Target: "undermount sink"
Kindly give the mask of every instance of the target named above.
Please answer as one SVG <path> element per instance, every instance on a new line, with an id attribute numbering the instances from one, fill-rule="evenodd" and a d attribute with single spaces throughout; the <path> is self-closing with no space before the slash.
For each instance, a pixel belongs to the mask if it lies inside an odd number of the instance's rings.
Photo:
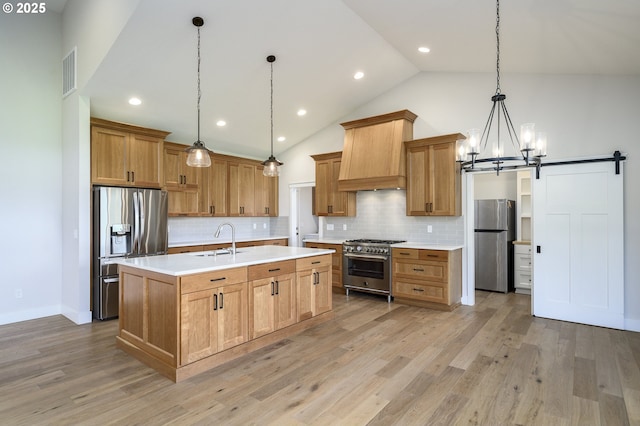
<path id="1" fill-rule="evenodd" d="M 221 255 L 227 255 L 231 254 L 230 250 L 223 249 L 219 249 L 221 250 L 217 250 L 208 252 L 199 252 L 191 254 L 194 256 L 201 257 L 213 257 Z M 241 253 L 243 252 L 239 250 L 236 250 L 236 254 Z"/>

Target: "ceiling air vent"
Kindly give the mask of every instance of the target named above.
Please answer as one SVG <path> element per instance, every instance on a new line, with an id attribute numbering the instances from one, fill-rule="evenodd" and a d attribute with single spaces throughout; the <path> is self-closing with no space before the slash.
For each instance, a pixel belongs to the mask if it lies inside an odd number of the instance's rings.
<path id="1" fill-rule="evenodd" d="M 63 99 L 69 95 L 76 90 L 77 86 L 76 73 L 77 69 L 76 64 L 77 47 L 74 47 L 63 59 L 62 63 L 63 67 L 63 73 L 62 71 L 63 79 Z"/>

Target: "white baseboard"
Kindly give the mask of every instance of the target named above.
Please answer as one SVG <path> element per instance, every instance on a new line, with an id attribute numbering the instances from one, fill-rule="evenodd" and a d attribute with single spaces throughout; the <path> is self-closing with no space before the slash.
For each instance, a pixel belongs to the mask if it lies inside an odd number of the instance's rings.
<path id="1" fill-rule="evenodd" d="M 625 330 L 637 332 L 640 332 L 640 319 L 637 319 L 625 318 Z"/>
<path id="2" fill-rule="evenodd" d="M 0 315 L 0 325 L 15 323 L 25 321 L 47 317 L 61 314 L 61 309 L 60 305 L 55 305 L 39 308 L 13 312 L 6 314 Z"/>

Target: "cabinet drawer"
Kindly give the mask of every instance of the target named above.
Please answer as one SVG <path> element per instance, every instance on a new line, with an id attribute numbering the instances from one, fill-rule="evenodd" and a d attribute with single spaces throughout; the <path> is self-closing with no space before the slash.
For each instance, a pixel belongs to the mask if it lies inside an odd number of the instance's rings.
<path id="1" fill-rule="evenodd" d="M 233 268 L 212 272 L 185 276 L 181 278 L 181 294 L 214 288 L 221 286 L 245 282 L 247 281 L 247 268 Z"/>
<path id="2" fill-rule="evenodd" d="M 291 260 L 287 261 L 275 262 L 249 266 L 248 271 L 248 280 L 251 281 L 263 278 L 267 278 L 287 274 L 295 273 L 296 267 L 295 260 Z"/>
<path id="3" fill-rule="evenodd" d="M 527 254 L 520 254 L 516 253 L 514 257 L 514 270 L 531 271 L 531 270 L 532 265 L 531 264 L 531 256 Z"/>
<path id="4" fill-rule="evenodd" d="M 184 246 L 174 247 L 168 248 L 167 253 L 168 254 L 175 254 L 186 253 L 202 251 L 205 249 L 202 245 L 196 245 L 194 246 Z"/>
<path id="5" fill-rule="evenodd" d="M 328 255 L 323 255 L 304 258 L 296 259 L 296 270 L 298 271 L 307 270 L 323 266 L 328 266 L 332 265 L 332 259 L 330 254 L 326 254 Z"/>
<path id="6" fill-rule="evenodd" d="M 407 249 L 394 248 L 392 251 L 392 255 L 395 260 L 408 259 L 425 260 L 440 261 L 448 261 L 448 251 L 444 250 L 413 249 Z"/>
<path id="7" fill-rule="evenodd" d="M 514 253 L 517 254 L 521 254 L 530 255 L 531 253 L 531 245 L 514 244 Z"/>
<path id="8" fill-rule="evenodd" d="M 446 286 L 438 283 L 424 282 L 419 283 L 406 280 L 396 280 L 393 284 L 393 295 L 396 297 L 401 297 L 446 304 L 448 303 Z"/>
<path id="9" fill-rule="evenodd" d="M 515 277 L 515 281 L 514 286 L 517 288 L 525 288 L 530 289 L 531 287 L 531 273 L 529 272 L 519 271 L 521 272 L 516 272 Z"/>
<path id="10" fill-rule="evenodd" d="M 398 276 L 402 276 L 417 279 L 424 279 L 441 282 L 447 282 L 448 262 L 442 262 L 418 261 L 413 262 L 407 261 L 394 261 L 394 268 L 393 273 L 394 277 Z"/>

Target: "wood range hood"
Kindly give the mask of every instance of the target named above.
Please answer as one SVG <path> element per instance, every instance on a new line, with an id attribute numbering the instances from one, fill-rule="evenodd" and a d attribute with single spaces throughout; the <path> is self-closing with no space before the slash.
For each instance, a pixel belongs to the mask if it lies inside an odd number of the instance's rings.
<path id="1" fill-rule="evenodd" d="M 348 122 L 341 123 L 345 131 L 345 138 L 341 161 L 338 183 L 338 191 L 349 191 L 406 188 L 406 153 L 403 141 L 413 140 L 413 123 L 418 116 L 407 109 L 395 112 Z"/>

